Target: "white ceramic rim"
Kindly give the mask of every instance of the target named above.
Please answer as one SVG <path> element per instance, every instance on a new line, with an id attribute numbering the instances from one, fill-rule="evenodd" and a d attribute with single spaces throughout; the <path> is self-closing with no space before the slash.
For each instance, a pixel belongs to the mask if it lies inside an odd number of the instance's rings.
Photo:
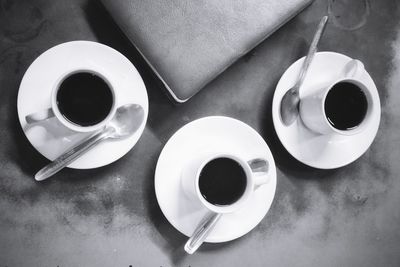
<path id="1" fill-rule="evenodd" d="M 51 103 L 51 108 L 56 118 L 66 127 L 74 131 L 79 132 L 90 132 L 98 130 L 105 126 L 113 117 L 116 111 L 115 89 L 111 82 L 102 74 L 97 71 L 90 69 L 78 69 L 67 72 L 58 79 L 54 86 L 52 90 Z M 76 73 L 90 73 L 95 75 L 101 78 L 105 82 L 106 82 L 110 89 L 112 93 L 112 107 L 107 116 L 100 122 L 94 125 L 88 126 L 81 126 L 69 121 L 63 116 L 59 110 L 57 103 L 57 94 L 61 84 L 67 78 Z"/>
<path id="2" fill-rule="evenodd" d="M 239 209 L 246 201 L 249 197 L 253 190 L 254 186 L 254 182 L 252 178 L 252 173 L 250 168 L 247 163 L 239 158 L 238 156 L 230 154 L 223 153 L 219 153 L 206 158 L 199 167 L 196 172 L 196 177 L 194 181 L 195 185 L 195 191 L 197 197 L 204 206 L 211 211 L 217 213 L 230 213 L 235 211 Z M 245 190 L 242 195 L 238 200 L 231 204 L 227 205 L 215 205 L 207 201 L 203 196 L 200 191 L 199 186 L 199 182 L 200 174 L 206 164 L 213 160 L 219 158 L 228 158 L 234 161 L 240 165 L 245 172 L 246 176 L 246 186 Z"/>
<path id="3" fill-rule="evenodd" d="M 371 95 L 369 88 L 362 82 L 353 78 L 347 78 L 343 79 L 339 79 L 332 83 L 324 93 L 323 97 L 321 102 L 324 120 L 328 127 L 334 132 L 343 135 L 348 135 L 346 136 L 353 135 L 359 133 L 364 130 L 370 120 L 371 115 L 371 111 L 373 108 L 374 102 Z M 349 130 L 341 130 L 334 127 L 329 121 L 326 115 L 325 110 L 325 104 L 326 98 L 328 94 L 331 90 L 333 86 L 341 82 L 346 82 L 351 83 L 355 85 L 361 89 L 366 97 L 368 102 L 367 111 L 363 120 L 360 124 Z"/>

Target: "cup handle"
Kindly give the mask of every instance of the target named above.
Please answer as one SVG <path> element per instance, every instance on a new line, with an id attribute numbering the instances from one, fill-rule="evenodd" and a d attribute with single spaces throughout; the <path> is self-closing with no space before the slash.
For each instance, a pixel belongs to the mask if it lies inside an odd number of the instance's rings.
<path id="1" fill-rule="evenodd" d="M 346 78 L 358 78 L 362 76 L 365 71 L 364 65 L 361 61 L 356 59 L 351 59 L 344 67 L 343 72 L 343 76 Z"/>
<path id="2" fill-rule="evenodd" d="M 255 187 L 254 189 L 256 189 L 260 186 L 269 182 L 270 179 L 269 174 L 269 163 L 266 159 L 257 158 L 252 160 L 248 161 L 248 163 L 250 167 L 253 174 L 254 183 Z"/>
<path id="3" fill-rule="evenodd" d="M 50 108 L 34 113 L 30 114 L 25 117 L 27 123 L 30 124 L 36 123 L 50 118 L 55 116 L 55 115 L 52 109 Z"/>

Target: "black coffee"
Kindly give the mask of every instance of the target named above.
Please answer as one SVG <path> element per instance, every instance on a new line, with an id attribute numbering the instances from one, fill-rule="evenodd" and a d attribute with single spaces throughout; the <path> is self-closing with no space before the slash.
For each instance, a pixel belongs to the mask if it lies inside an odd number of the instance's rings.
<path id="1" fill-rule="evenodd" d="M 326 97 L 324 107 L 326 116 L 330 124 L 337 129 L 342 130 L 350 130 L 356 127 L 363 121 L 365 117 L 367 112 L 368 104 L 367 98 L 363 91 L 356 85 L 352 83 L 348 82 L 339 82 L 331 88 Z"/>
<path id="2" fill-rule="evenodd" d="M 246 188 L 247 183 L 246 174 L 242 167 L 234 160 L 227 158 L 218 158 L 213 160 L 212 160 L 205 165 L 201 171 L 199 179 L 199 188 L 202 195 L 208 202 L 214 205 L 230 205 L 240 199 Z"/>
<path id="3" fill-rule="evenodd" d="M 105 119 L 112 109 L 113 101 L 113 97 L 112 92 L 108 84 L 101 78 L 95 74 L 84 72 L 76 73 L 69 76 L 62 82 L 58 90 L 56 98 L 58 108 L 61 114 L 69 121 L 80 126 L 90 126 L 98 124 Z"/>

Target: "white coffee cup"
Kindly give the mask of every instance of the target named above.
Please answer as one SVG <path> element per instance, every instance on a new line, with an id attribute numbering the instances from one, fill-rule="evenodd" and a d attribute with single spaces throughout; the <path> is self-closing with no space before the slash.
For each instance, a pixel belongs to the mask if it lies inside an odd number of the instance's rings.
<path id="1" fill-rule="evenodd" d="M 113 117 L 116 111 L 115 98 L 115 92 L 114 88 L 107 78 L 99 72 L 87 69 L 78 69 L 69 71 L 59 77 L 54 84 L 51 94 L 51 100 L 50 107 L 46 109 L 27 115 L 25 118 L 28 124 L 36 123 L 54 117 L 62 124 L 66 127 L 73 131 L 78 132 L 92 132 L 100 129 L 104 127 Z M 61 84 L 67 78 L 72 75 L 77 73 L 90 73 L 95 75 L 101 78 L 108 86 L 112 94 L 112 106 L 107 116 L 100 122 L 94 125 L 86 126 L 82 126 L 71 122 L 66 119 L 62 114 L 57 104 L 57 94 Z"/>
<path id="2" fill-rule="evenodd" d="M 193 159 L 191 161 L 184 169 L 182 173 L 182 185 L 185 193 L 191 200 L 196 201 L 205 208 L 211 212 L 216 213 L 230 213 L 239 209 L 250 197 L 258 187 L 269 182 L 270 178 L 269 170 L 269 164 L 267 160 L 259 158 L 247 161 L 237 155 L 230 153 L 222 153 L 213 153 L 210 155 L 203 155 Z M 201 172 L 208 162 L 220 158 L 228 158 L 238 163 L 245 173 L 246 179 L 246 184 L 242 195 L 235 202 L 228 205 L 216 205 L 207 201 L 202 194 L 199 187 L 199 180 Z"/>
<path id="3" fill-rule="evenodd" d="M 304 124 L 311 130 L 320 134 L 329 134 L 334 133 L 344 135 L 351 135 L 356 134 L 363 130 L 367 126 L 370 121 L 372 111 L 376 103 L 373 101 L 371 93 L 372 88 L 368 87 L 361 78 L 365 72 L 364 65 L 358 60 L 352 60 L 349 61 L 339 75 L 340 76 L 327 86 L 319 89 L 312 93 L 300 99 L 300 116 Z M 337 129 L 330 123 L 325 112 L 325 100 L 332 87 L 341 82 L 347 82 L 356 85 L 365 95 L 367 102 L 367 110 L 363 120 L 356 127 L 346 130 Z"/>
<path id="4" fill-rule="evenodd" d="M 267 160 L 259 158 L 247 161 L 237 155 L 230 153 L 219 152 L 217 153 L 206 153 L 195 158 L 190 161 L 183 170 L 181 179 L 184 192 L 191 200 L 196 202 L 208 210 L 208 211 L 202 221 L 200 221 L 193 233 L 185 245 L 184 248 L 187 253 L 192 254 L 197 250 L 207 237 L 223 214 L 231 213 L 236 211 L 242 207 L 254 193 L 257 188 L 269 182 L 270 180 L 269 169 L 269 164 Z M 201 191 L 199 181 L 202 171 L 208 163 L 219 158 L 227 158 L 236 162 L 245 174 L 246 182 L 244 186 L 242 195 L 234 202 L 224 205 L 219 205 L 208 201 L 203 195 Z"/>

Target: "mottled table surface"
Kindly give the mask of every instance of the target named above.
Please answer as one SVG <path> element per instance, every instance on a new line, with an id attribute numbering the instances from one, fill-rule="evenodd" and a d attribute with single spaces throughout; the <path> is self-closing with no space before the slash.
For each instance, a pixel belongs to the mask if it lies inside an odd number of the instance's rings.
<path id="1" fill-rule="evenodd" d="M 101 5 L 95 1 L 29 0 L 0 0 L 0 266 L 267 266 L 400 266 L 400 26 L 400 2 L 396 0 L 370 0 L 370 13 L 365 24 L 360 29 L 348 30 L 331 21 L 321 42 L 320 49 L 339 52 L 361 60 L 375 81 L 381 98 L 382 114 L 380 127 L 376 138 L 369 150 L 354 163 L 336 170 L 318 170 L 303 165 L 290 156 L 282 146 L 273 128 L 271 113 L 272 96 L 277 82 L 284 71 L 292 62 L 304 55 L 319 19 L 327 10 L 327 0 L 316 0 L 312 5 L 231 67 L 190 101 L 182 105 L 173 105 L 162 89 L 162 85 L 119 30 Z M 49 48 L 60 43 L 78 39 L 98 41 L 118 50 L 130 59 L 142 75 L 148 90 L 150 107 L 148 123 L 143 135 L 135 147 L 125 156 L 109 166 L 90 170 L 63 170 L 56 178 L 40 183 L 34 181 L 33 174 L 48 161 L 37 152 L 26 139 L 18 123 L 16 105 L 18 88 L 24 73 L 36 57 Z M 187 122 L 209 115 L 227 115 L 244 121 L 259 131 L 273 152 L 277 166 L 277 192 L 270 211 L 259 225 L 244 237 L 225 244 L 205 244 L 194 256 L 185 255 L 182 248 L 186 238 L 168 223 L 157 204 L 154 191 L 154 171 L 159 153 L 170 136 Z M 356 14 L 361 0 L 336 0 L 339 9 Z M 339 6 L 347 3 L 349 9 Z"/>

